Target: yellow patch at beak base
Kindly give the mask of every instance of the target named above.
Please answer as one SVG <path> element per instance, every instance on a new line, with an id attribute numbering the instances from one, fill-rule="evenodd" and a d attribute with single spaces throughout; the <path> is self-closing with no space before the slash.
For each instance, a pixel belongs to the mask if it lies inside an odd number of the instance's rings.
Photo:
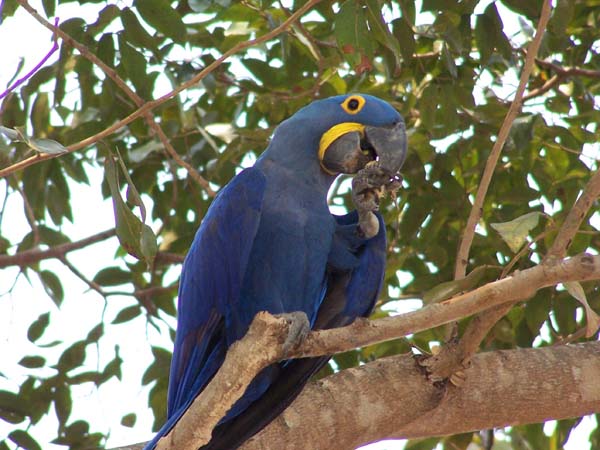
<path id="1" fill-rule="evenodd" d="M 349 132 L 358 131 L 362 136 L 364 133 L 365 126 L 362 124 L 354 122 L 344 122 L 332 127 L 323 134 L 320 140 L 318 154 L 319 161 L 321 162 L 321 168 L 331 175 L 336 175 L 325 168 L 322 163 L 327 148 L 337 139 L 341 136 Z"/>

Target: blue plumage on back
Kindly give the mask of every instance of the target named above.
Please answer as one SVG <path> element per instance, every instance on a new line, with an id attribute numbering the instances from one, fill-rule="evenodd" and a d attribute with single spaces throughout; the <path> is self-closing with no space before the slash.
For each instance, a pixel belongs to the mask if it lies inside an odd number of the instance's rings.
<path id="1" fill-rule="evenodd" d="M 356 317 L 370 315 L 382 284 L 385 262 L 385 229 L 381 218 L 379 232 L 373 239 L 362 239 L 356 232 L 357 214 L 338 217 L 331 215 L 327 203 L 327 192 L 335 176 L 323 170 L 317 154 L 322 135 L 338 123 L 353 122 L 373 126 L 391 126 L 401 121 L 400 115 L 388 104 L 374 97 L 364 95 L 365 104 L 359 112 L 348 111 L 341 106 L 348 96 L 331 97 L 308 105 L 278 127 L 269 146 L 254 166 L 241 172 L 217 195 L 202 222 L 184 263 L 180 282 L 177 332 L 169 381 L 168 420 L 156 437 L 146 448 L 152 449 L 159 438 L 171 429 L 197 395 L 202 391 L 221 365 L 228 347 L 244 335 L 256 313 L 265 310 L 274 314 L 301 311 L 306 313 L 312 328 L 328 328 L 350 324 Z M 260 374 L 213 432 L 213 438 L 205 449 L 234 449 L 263 427 L 289 404 L 312 375 L 328 361 L 327 357 L 283 362 L 266 369 Z"/>

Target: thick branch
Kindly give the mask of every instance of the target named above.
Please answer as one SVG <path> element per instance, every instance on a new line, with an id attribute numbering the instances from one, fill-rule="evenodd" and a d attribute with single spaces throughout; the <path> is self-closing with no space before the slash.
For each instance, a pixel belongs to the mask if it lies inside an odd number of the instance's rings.
<path id="1" fill-rule="evenodd" d="M 532 70 L 551 11 L 551 0 L 545 0 L 542 9 L 535 35 L 528 49 L 524 65 L 522 70 L 518 87 L 513 100 L 507 113 L 496 140 L 488 158 L 464 232 L 461 238 L 455 264 L 455 279 L 463 278 L 466 273 L 469 252 L 474 236 L 476 226 L 481 217 L 483 205 L 488 188 L 497 163 L 513 123 L 520 111 L 522 106 L 524 92 Z"/>
<path id="2" fill-rule="evenodd" d="M 289 450 L 302 449 L 352 449 L 359 445 L 387 438 L 418 438 L 454 434 L 483 429 L 540 422 L 547 420 L 577 417 L 600 411 L 600 342 L 589 342 L 584 344 L 489 352 L 476 355 L 461 387 L 449 385 L 444 389 L 437 388 L 422 375 L 412 357 L 404 355 L 381 359 L 360 367 L 344 371 L 322 380 L 310 384 L 290 407 L 258 435 L 243 446 L 243 450 L 282 448 Z"/>
<path id="3" fill-rule="evenodd" d="M 266 366 L 278 360 L 294 357 L 319 356 L 343 352 L 358 347 L 393 339 L 448 323 L 495 306 L 525 299 L 533 295 L 538 289 L 567 281 L 600 279 L 600 257 L 584 254 L 548 266 L 541 265 L 517 273 L 510 277 L 488 284 L 470 292 L 407 314 L 370 321 L 366 320 L 358 321 L 347 327 L 311 332 L 298 349 L 284 355 L 282 345 L 287 332 L 287 325 L 284 320 L 275 318 L 266 313 L 257 315 L 246 337 L 231 348 L 221 369 L 175 427 L 171 433 L 159 442 L 161 448 L 194 449 L 206 442 L 213 427 L 240 396 L 253 378 Z M 410 401 L 412 413 L 419 410 Z"/>
<path id="4" fill-rule="evenodd" d="M 45 250 L 37 249 L 26 250 L 12 255 L 0 255 L 0 268 L 12 266 L 29 266 L 42 260 L 56 258 L 61 258 L 69 252 L 80 249 L 107 239 L 111 237 L 115 236 L 115 229 L 110 229 L 78 241 L 58 245 Z"/>
<path id="5" fill-rule="evenodd" d="M 454 434 L 483 429 L 512 426 L 580 416 L 600 412 L 600 342 L 589 342 L 582 344 L 481 353 L 474 357 L 463 384 L 459 387 L 451 385 L 437 387 L 423 375 L 411 355 L 399 355 L 378 360 L 359 367 L 343 371 L 326 378 L 309 384 L 295 401 L 279 417 L 243 446 L 242 450 L 284 448 L 288 450 L 321 449 L 353 449 L 360 445 L 388 438 L 418 438 Z M 143 446 L 138 444 L 113 450 L 139 450 Z"/>
<path id="6" fill-rule="evenodd" d="M 600 279 L 600 257 L 584 254 L 550 265 L 540 265 L 517 273 L 510 277 L 488 284 L 470 292 L 407 314 L 371 321 L 363 320 L 346 327 L 311 332 L 298 349 L 284 355 L 282 345 L 288 330 L 287 322 L 265 313 L 259 313 L 253 322 L 247 335 L 230 349 L 223 365 L 209 384 L 168 435 L 159 441 L 159 449 L 195 449 L 208 440 L 212 429 L 244 391 L 250 382 L 264 367 L 283 358 L 327 355 L 346 351 L 358 347 L 393 339 L 448 323 L 495 306 L 525 299 L 531 296 L 539 289 L 562 282 Z M 411 419 L 406 422 L 411 422 L 440 403 L 440 392 L 427 380 L 428 391 L 421 399 L 421 407 L 411 395 L 405 397 Z M 388 387 L 408 384 L 409 375 L 379 377 L 374 385 L 385 386 L 385 402 L 390 399 Z M 283 417 L 290 429 L 299 423 L 299 416 L 287 416 L 284 412 Z M 425 383 L 422 372 L 417 372 L 411 360 L 410 365 L 415 382 Z M 358 399 L 362 395 L 356 387 L 367 388 L 357 381 L 349 392 Z M 380 361 L 368 366 L 378 368 Z M 324 398 L 316 404 L 321 405 L 328 399 Z M 335 409 L 328 409 L 330 417 Z M 343 385 L 344 391 L 349 389 L 348 385 Z M 304 446 L 305 440 L 299 440 Z M 490 427 L 485 425 L 478 428 Z"/>

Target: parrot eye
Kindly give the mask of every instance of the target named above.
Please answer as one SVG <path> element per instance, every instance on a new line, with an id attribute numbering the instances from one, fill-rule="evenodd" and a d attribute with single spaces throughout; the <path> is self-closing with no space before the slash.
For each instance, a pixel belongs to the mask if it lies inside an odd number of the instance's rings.
<path id="1" fill-rule="evenodd" d="M 341 105 L 345 112 L 349 114 L 357 114 L 363 107 L 365 103 L 365 99 L 359 95 L 354 95 L 347 98 Z"/>

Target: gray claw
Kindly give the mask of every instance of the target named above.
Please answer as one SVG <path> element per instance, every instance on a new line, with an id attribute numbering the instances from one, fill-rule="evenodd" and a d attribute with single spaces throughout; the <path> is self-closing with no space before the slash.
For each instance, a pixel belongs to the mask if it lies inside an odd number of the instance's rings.
<path id="1" fill-rule="evenodd" d="M 311 330 L 309 321 L 306 314 L 301 311 L 295 311 L 295 312 L 276 314 L 276 317 L 284 318 L 289 324 L 288 336 L 283 344 L 283 352 L 285 356 L 302 343 Z"/>

